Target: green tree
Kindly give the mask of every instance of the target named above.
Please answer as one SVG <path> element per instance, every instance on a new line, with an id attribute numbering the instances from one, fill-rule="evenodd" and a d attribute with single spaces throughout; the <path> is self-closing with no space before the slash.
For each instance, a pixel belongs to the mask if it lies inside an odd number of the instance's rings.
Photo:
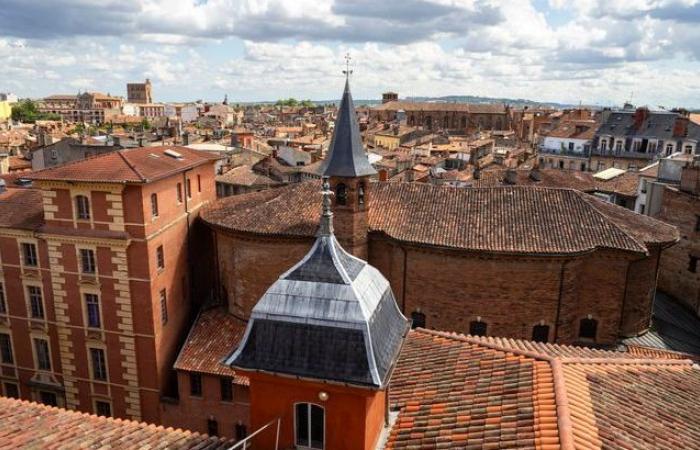
<path id="1" fill-rule="evenodd" d="M 40 112 L 36 103 L 29 99 L 25 99 L 12 107 L 11 114 L 12 120 L 27 123 L 33 123 L 39 120 L 59 120 L 62 118 L 57 114 Z"/>
<path id="2" fill-rule="evenodd" d="M 151 126 L 151 125 L 147 118 L 144 117 L 141 123 L 141 126 L 144 131 L 149 130 L 150 130 Z"/>

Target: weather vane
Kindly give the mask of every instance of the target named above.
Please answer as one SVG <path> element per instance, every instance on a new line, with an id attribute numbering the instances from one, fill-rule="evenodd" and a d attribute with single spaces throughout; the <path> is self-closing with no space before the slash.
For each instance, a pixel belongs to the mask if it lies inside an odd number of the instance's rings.
<path id="1" fill-rule="evenodd" d="M 349 69 L 350 65 L 351 57 L 349 53 L 349 52 L 345 54 L 346 66 L 346 70 L 343 71 L 343 72 L 346 76 L 346 78 L 349 78 L 349 75 L 353 73 L 353 71 Z"/>

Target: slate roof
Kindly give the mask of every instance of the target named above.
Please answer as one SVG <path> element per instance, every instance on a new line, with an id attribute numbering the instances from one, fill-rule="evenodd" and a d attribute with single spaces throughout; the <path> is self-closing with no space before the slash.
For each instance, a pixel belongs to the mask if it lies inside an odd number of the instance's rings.
<path id="1" fill-rule="evenodd" d="M 649 111 L 647 116 L 639 128 L 634 128 L 635 115 L 635 111 L 617 111 L 611 113 L 606 121 L 602 124 L 595 135 L 631 136 L 648 137 L 666 140 L 670 140 L 685 139 L 672 136 L 676 119 L 679 115 L 678 113 L 662 111 Z M 700 140 L 700 125 L 692 121 L 689 121 L 687 138 Z"/>
<path id="2" fill-rule="evenodd" d="M 344 251 L 333 234 L 320 233 L 309 253 L 298 263 L 279 278 L 266 292 L 253 309 L 243 340 L 227 362 L 235 368 L 284 374 L 377 387 L 385 386 L 409 324 L 399 310 L 389 283 L 376 268 Z"/>
<path id="3" fill-rule="evenodd" d="M 577 254 L 605 248 L 642 253 L 647 252 L 646 245 L 668 245 L 676 242 L 678 235 L 674 227 L 646 216 L 639 215 L 620 207 L 596 201 L 586 194 L 572 190 L 514 186 L 491 188 L 452 188 L 419 183 L 372 183 L 371 208 L 368 212 L 370 232 L 381 233 L 403 242 L 473 251 L 520 254 Z M 272 190 L 222 199 L 203 212 L 202 218 L 212 226 L 231 231 L 263 235 L 310 237 L 316 233 L 319 216 L 319 181 L 310 181 Z"/>
<path id="4" fill-rule="evenodd" d="M 346 80 L 345 87 L 335 123 L 333 135 L 328 152 L 321 169 L 324 176 L 355 177 L 373 175 L 377 173 L 370 164 L 362 144 L 362 140 L 348 80 Z"/>
<path id="5" fill-rule="evenodd" d="M 483 338 L 419 329 L 409 333 L 391 382 L 390 404 L 399 414 L 387 440 L 386 449 L 488 448 L 551 449 L 568 448 L 597 449 L 633 449 L 700 448 L 700 403 L 696 401 L 700 391 L 700 369 L 690 361 L 659 358 L 635 358 L 626 353 L 533 343 L 508 339 Z"/>
<path id="6" fill-rule="evenodd" d="M 223 362 L 231 353 L 232 344 L 240 342 L 244 334 L 246 326 L 245 322 L 228 313 L 225 307 L 217 307 L 201 311 L 192 326 L 174 365 L 174 370 L 179 370 L 219 376 L 225 376 L 233 378 L 235 383 L 248 386 L 249 382 L 247 377 L 238 374 Z"/>
<path id="7" fill-rule="evenodd" d="M 65 180 L 89 182 L 135 183 L 145 183 L 157 180 L 168 176 L 215 160 L 220 157 L 209 153 L 178 146 L 157 146 L 119 150 L 71 162 L 58 166 L 37 171 L 27 174 L 26 178 L 36 180 Z M 165 150 L 171 150 L 181 154 L 183 158 L 174 158 L 165 154 Z"/>
<path id="8" fill-rule="evenodd" d="M 174 449 L 221 450 L 231 448 L 233 441 L 186 431 L 126 420 L 107 418 L 9 398 L 0 397 L 0 449 L 77 449 L 81 448 L 102 449 Z"/>

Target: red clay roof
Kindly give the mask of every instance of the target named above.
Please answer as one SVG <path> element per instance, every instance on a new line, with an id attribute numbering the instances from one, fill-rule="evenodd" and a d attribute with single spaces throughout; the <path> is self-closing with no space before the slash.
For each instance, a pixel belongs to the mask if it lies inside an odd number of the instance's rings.
<path id="1" fill-rule="evenodd" d="M 187 449 L 210 450 L 230 448 L 234 443 L 230 440 L 179 430 L 126 420 L 107 418 L 43 405 L 31 402 L 0 397 L 0 449 L 76 449 L 80 448 L 103 449 L 142 449 L 151 448 L 183 450 Z"/>
<path id="2" fill-rule="evenodd" d="M 35 189 L 21 188 L 13 188 L 9 187 L 6 191 L 0 194 L 0 227 L 5 228 L 27 229 L 32 230 L 36 229 L 43 224 L 43 204 L 41 191 Z"/>
<path id="3" fill-rule="evenodd" d="M 55 167 L 45 169 L 28 174 L 26 178 L 37 180 L 64 180 L 90 182 L 134 183 L 147 183 L 212 161 L 219 158 L 210 153 L 177 146 L 157 146 L 119 150 L 68 163 Z M 176 158 L 166 155 L 165 150 L 172 150 L 182 155 L 182 158 Z"/>
<path id="4" fill-rule="evenodd" d="M 237 375 L 235 371 L 221 362 L 224 358 L 228 357 L 238 344 L 245 331 L 246 323 L 227 312 L 225 308 L 219 307 L 202 311 L 193 325 L 176 361 L 174 367 L 177 370 L 232 377 L 237 384 L 248 385 L 249 381 L 247 377 Z"/>
<path id="5" fill-rule="evenodd" d="M 392 379 L 390 391 L 392 409 L 398 410 L 398 417 L 389 436 L 385 449 L 488 448 L 539 448 L 634 449 L 697 448 L 700 441 L 700 369 L 690 361 L 659 358 L 637 359 L 626 353 L 528 342 L 509 339 L 483 338 L 418 329 L 411 332 L 404 346 Z"/>
<path id="6" fill-rule="evenodd" d="M 420 183 L 374 183 L 372 187 L 372 206 L 369 211 L 369 231 L 383 233 L 396 240 L 418 244 L 495 253 L 560 254 L 584 253 L 601 247 L 641 253 L 648 251 L 644 244 L 670 244 L 679 239 L 675 228 L 651 218 L 617 211 L 620 207 L 601 208 L 585 194 L 573 190 L 515 186 L 494 188 L 449 188 Z M 320 214 L 320 182 L 312 181 L 276 189 L 222 199 L 202 214 L 204 220 L 214 226 L 233 231 L 256 234 L 308 237 L 315 235 Z M 634 229 L 637 224 L 645 225 L 644 240 L 639 239 Z"/>

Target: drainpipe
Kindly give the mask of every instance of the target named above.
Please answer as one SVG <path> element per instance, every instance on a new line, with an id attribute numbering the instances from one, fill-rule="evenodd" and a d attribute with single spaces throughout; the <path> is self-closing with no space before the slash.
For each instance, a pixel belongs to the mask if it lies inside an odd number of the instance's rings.
<path id="1" fill-rule="evenodd" d="M 406 292 L 407 270 L 407 251 L 402 245 L 400 248 L 402 249 L 404 257 L 403 260 L 403 265 L 402 298 L 402 310 L 405 315 L 406 311 Z"/>
<path id="2" fill-rule="evenodd" d="M 187 179 L 187 173 L 192 171 L 188 169 L 183 172 L 183 185 L 184 203 L 186 215 L 186 231 L 187 235 L 186 242 L 186 250 L 187 272 L 188 277 L 192 273 L 191 254 L 190 215 L 188 198 Z M 188 298 L 191 304 L 193 299 L 192 284 L 192 277 L 189 277 L 188 290 Z"/>

